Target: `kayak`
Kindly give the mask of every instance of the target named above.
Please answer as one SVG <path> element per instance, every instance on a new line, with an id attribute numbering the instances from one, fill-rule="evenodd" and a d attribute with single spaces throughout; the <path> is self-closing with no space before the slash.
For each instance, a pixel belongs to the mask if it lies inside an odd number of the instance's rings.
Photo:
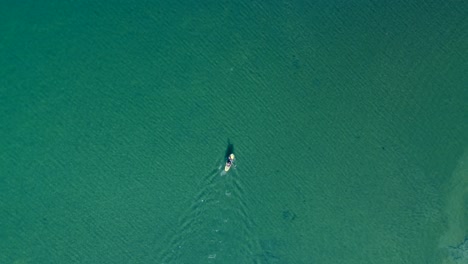
<path id="1" fill-rule="evenodd" d="M 226 171 L 224 172 L 228 172 L 232 166 L 233 162 L 234 162 L 235 158 L 234 154 L 230 154 L 230 155 L 227 159 L 224 170 Z"/>

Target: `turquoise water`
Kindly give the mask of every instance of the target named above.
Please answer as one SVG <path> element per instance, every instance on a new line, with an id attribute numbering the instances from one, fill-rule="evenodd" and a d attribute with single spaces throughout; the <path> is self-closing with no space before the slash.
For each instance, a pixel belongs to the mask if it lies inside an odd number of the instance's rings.
<path id="1" fill-rule="evenodd" d="M 252 1 L 173 2 L 169 4 L 148 3 L 53 1 L 46 3 L 3 1 L 0 10 L 0 202 L 0 263 L 467 263 L 468 255 L 464 242 L 468 235 L 468 139 L 467 42 L 466 3 L 393 3 L 329 1 L 314 2 L 300 1 L 263 3 Z M 222 171 L 228 141 L 234 145 L 238 165 L 225 175 Z"/>

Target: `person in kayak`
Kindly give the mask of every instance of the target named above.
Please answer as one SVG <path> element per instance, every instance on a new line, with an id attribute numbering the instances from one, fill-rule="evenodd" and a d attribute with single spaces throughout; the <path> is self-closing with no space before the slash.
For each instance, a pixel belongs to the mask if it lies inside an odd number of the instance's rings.
<path id="1" fill-rule="evenodd" d="M 225 167 L 225 171 L 228 171 L 231 166 L 233 163 L 235 158 L 234 154 L 230 154 L 230 155 L 227 159 Z"/>

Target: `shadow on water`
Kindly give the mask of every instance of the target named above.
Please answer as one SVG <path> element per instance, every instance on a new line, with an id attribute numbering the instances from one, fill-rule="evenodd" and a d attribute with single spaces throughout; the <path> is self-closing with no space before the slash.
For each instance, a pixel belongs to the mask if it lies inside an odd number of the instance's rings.
<path id="1" fill-rule="evenodd" d="M 234 146 L 230 141 L 228 138 L 228 144 L 225 154 L 225 159 L 227 160 L 230 154 L 234 153 Z"/>

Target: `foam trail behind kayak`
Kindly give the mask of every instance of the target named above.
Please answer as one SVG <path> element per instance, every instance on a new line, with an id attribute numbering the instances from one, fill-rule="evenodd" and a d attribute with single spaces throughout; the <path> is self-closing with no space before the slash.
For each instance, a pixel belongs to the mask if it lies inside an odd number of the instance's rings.
<path id="1" fill-rule="evenodd" d="M 214 170 L 202 179 L 200 190 L 194 199 L 190 208 L 179 219 L 177 233 L 172 236 L 161 256 L 162 263 L 223 263 L 235 260 L 239 263 L 256 263 L 253 259 L 258 244 L 253 233 L 254 226 L 246 204 L 243 199 L 244 192 L 237 169 L 233 168 L 226 174 L 224 170 L 224 160 L 220 160 Z"/>

